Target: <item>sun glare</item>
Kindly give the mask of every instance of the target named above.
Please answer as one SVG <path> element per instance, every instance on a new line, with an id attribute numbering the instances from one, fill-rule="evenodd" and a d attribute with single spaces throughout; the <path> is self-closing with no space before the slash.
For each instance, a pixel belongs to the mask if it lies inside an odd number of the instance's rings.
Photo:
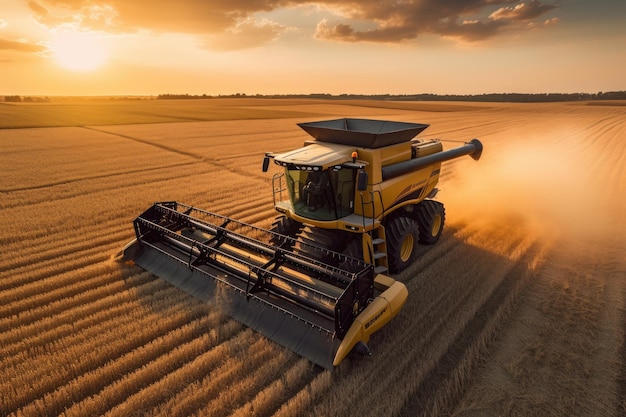
<path id="1" fill-rule="evenodd" d="M 53 55 L 55 60 L 58 65 L 66 69 L 74 71 L 91 71 L 97 69 L 105 63 L 106 59 L 105 49 L 101 39 L 92 34 L 77 32 L 65 32 L 60 34 L 54 41 L 52 47 Z"/>

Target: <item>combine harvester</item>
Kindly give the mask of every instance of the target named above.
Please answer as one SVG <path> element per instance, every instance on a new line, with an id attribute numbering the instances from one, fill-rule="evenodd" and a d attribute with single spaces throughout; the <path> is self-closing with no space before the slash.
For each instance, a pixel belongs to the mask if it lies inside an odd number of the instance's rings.
<path id="1" fill-rule="evenodd" d="M 368 338 L 396 315 L 405 303 L 408 293 L 405 285 L 386 274 L 400 272 L 414 260 L 417 243 L 434 244 L 441 234 L 445 217 L 443 205 L 434 200 L 442 162 L 465 155 L 479 160 L 483 146 L 476 138 L 462 146 L 444 152 L 439 140 L 421 141 L 413 138 L 429 126 L 424 124 L 362 119 L 339 119 L 298 124 L 316 140 L 307 140 L 304 147 L 281 154 L 266 153 L 262 171 L 267 172 L 271 160 L 285 169 L 273 177 L 274 206 L 280 214 L 269 231 L 217 214 L 175 202 L 156 203 L 133 221 L 137 238 L 125 247 L 120 256 L 163 278 L 199 298 L 215 304 L 217 308 L 264 335 L 328 370 L 336 366 L 354 349 L 367 353 Z"/>

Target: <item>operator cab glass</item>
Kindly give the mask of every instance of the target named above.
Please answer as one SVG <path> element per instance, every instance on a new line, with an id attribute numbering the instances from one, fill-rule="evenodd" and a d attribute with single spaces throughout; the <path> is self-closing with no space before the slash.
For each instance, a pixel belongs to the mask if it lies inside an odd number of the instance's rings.
<path id="1" fill-rule="evenodd" d="M 287 184 L 290 197 L 295 213 L 301 216 L 315 220 L 329 221 L 338 219 L 353 213 L 354 209 L 354 199 L 356 170 L 342 167 L 335 167 L 320 171 L 313 171 L 294 169 L 287 169 Z"/>

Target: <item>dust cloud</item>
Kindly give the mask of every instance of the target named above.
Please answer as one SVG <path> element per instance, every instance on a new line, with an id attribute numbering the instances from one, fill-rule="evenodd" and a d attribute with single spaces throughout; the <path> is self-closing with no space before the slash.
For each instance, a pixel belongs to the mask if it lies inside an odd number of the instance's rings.
<path id="1" fill-rule="evenodd" d="M 589 237 L 607 229 L 609 224 L 604 187 L 600 186 L 590 167 L 600 165 L 587 153 L 572 151 L 564 152 L 564 145 L 548 141 L 525 141 L 515 142 L 509 141 L 492 146 L 486 142 L 482 158 L 477 162 L 465 160 L 454 165 L 454 175 L 441 184 L 442 191 L 441 197 L 448 208 L 448 222 L 459 221 L 465 223 L 496 227 L 502 225 L 522 227 L 545 236 L 553 237 L 566 234 L 580 238 Z"/>

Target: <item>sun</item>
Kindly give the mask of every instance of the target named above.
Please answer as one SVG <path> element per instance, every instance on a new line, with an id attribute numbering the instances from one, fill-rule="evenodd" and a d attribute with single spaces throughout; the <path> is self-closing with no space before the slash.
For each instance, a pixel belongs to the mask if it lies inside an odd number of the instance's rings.
<path id="1" fill-rule="evenodd" d="M 68 32 L 61 33 L 55 38 L 51 47 L 55 61 L 60 66 L 68 70 L 84 72 L 96 70 L 106 62 L 107 56 L 105 48 L 101 39 L 93 34 L 82 32 Z"/>

